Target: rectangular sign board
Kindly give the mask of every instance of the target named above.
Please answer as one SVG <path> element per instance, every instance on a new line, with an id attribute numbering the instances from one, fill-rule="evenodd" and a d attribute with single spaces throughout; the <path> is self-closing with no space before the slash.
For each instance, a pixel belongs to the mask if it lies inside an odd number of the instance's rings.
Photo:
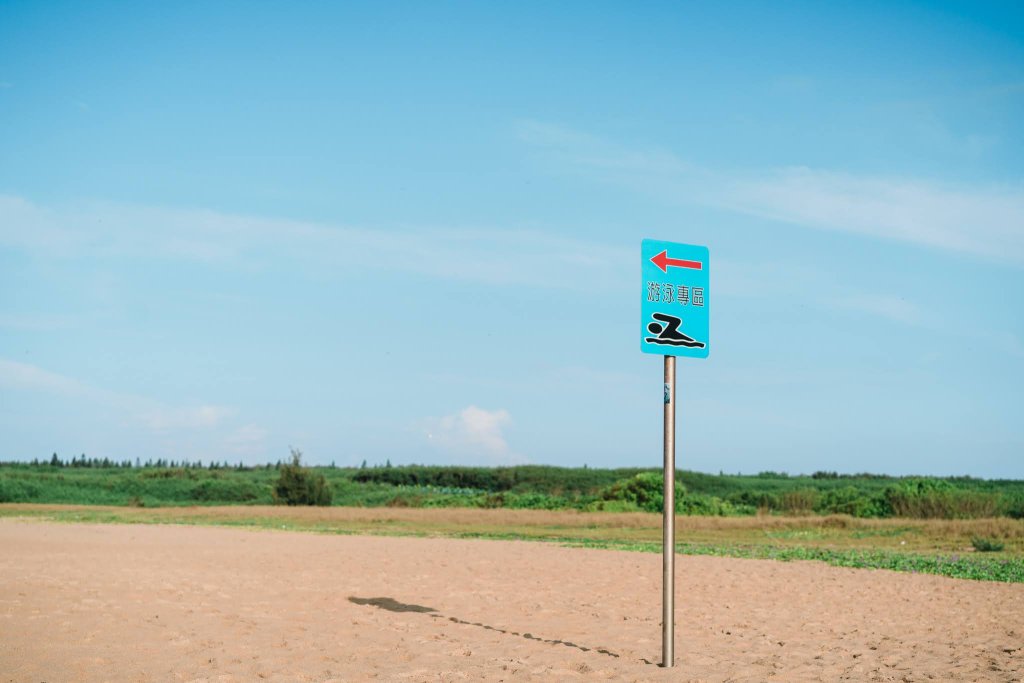
<path id="1" fill-rule="evenodd" d="M 643 239 L 641 247 L 642 268 L 641 317 L 641 351 L 652 354 L 701 358 L 707 358 L 709 350 L 709 251 L 707 247 L 647 239 Z"/>

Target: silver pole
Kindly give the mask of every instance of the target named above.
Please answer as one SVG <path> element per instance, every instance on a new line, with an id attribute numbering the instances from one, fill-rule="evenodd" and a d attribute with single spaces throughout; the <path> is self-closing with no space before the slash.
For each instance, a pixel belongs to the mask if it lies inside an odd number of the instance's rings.
<path id="1" fill-rule="evenodd" d="M 667 668 L 674 667 L 674 595 L 675 575 L 674 568 L 675 552 L 674 507 L 675 489 L 675 396 L 676 358 L 672 356 L 665 356 L 664 361 L 664 501 L 663 524 L 663 659 L 662 666 Z"/>

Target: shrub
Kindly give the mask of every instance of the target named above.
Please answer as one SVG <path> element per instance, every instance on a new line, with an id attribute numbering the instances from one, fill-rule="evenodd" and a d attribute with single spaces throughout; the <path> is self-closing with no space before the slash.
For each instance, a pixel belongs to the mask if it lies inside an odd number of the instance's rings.
<path id="1" fill-rule="evenodd" d="M 22 480 L 11 479 L 7 480 L 0 480 L 0 503 L 13 502 L 28 502 L 36 500 L 39 497 L 41 490 L 37 484 Z"/>
<path id="2" fill-rule="evenodd" d="M 814 509 L 821 514 L 844 514 L 861 518 L 870 518 L 882 516 L 884 506 L 880 500 L 853 486 L 849 486 L 841 488 L 828 490 L 823 493 Z"/>
<path id="3" fill-rule="evenodd" d="M 730 503 L 739 508 L 751 508 L 756 511 L 769 512 L 773 510 L 777 510 L 781 508 L 779 496 L 773 493 L 762 491 L 754 491 L 746 490 L 729 494 L 725 500 Z"/>
<path id="4" fill-rule="evenodd" d="M 537 492 L 555 495 L 582 494 L 591 494 L 627 476 L 632 476 L 641 470 L 635 468 L 612 470 L 581 468 L 567 468 L 531 465 L 490 468 L 486 467 L 434 466 L 406 465 L 408 466 L 360 468 L 352 473 L 352 480 L 358 483 L 386 484 L 396 486 L 429 486 L 445 488 L 472 489 L 493 493 L 511 491 L 516 493 Z"/>
<path id="5" fill-rule="evenodd" d="M 611 512 L 643 512 L 635 503 L 619 500 L 598 500 L 588 503 L 581 509 L 586 512 L 594 512 L 598 511 Z"/>
<path id="6" fill-rule="evenodd" d="M 322 474 L 314 474 L 301 465 L 301 452 L 295 449 L 291 449 L 291 463 L 281 464 L 279 477 L 273 489 L 273 497 L 276 504 L 299 505 L 311 505 L 326 506 L 331 504 L 332 498 L 331 488 Z"/>
<path id="7" fill-rule="evenodd" d="M 971 541 L 974 548 L 980 552 L 1001 552 L 1004 548 L 1004 544 L 994 539 L 990 539 L 981 537 L 973 537 Z"/>
<path id="8" fill-rule="evenodd" d="M 782 511 L 792 514 L 810 514 L 814 509 L 818 499 L 818 491 L 814 489 L 797 489 L 782 493 L 780 497 L 780 507 Z"/>
<path id="9" fill-rule="evenodd" d="M 531 509 L 552 510 L 565 509 L 570 507 L 570 501 L 560 496 L 555 496 L 544 493 L 534 492 L 529 492 L 520 494 L 511 494 L 506 496 L 505 507 L 512 509 Z"/>
<path id="10" fill-rule="evenodd" d="M 664 480 L 661 473 L 653 472 L 642 472 L 628 479 L 622 480 L 605 489 L 601 493 L 602 500 L 588 505 L 587 509 L 627 511 L 639 510 L 650 512 L 662 512 L 664 508 Z M 675 490 L 675 509 L 677 515 L 725 516 L 752 515 L 756 510 L 754 506 L 747 504 L 734 504 L 718 497 L 705 494 L 688 493 L 684 485 L 677 480 Z"/>
<path id="11" fill-rule="evenodd" d="M 962 490 L 946 481 L 931 479 L 914 479 L 886 488 L 884 495 L 893 516 L 918 518 L 949 519 L 970 519 L 992 517 L 999 512 L 1001 505 L 1000 494 L 989 492 Z"/>
<path id="12" fill-rule="evenodd" d="M 197 501 L 208 502 L 250 502 L 256 500 L 260 495 L 259 491 L 255 485 L 248 481 L 241 481 L 228 479 L 212 478 L 201 481 L 191 489 L 191 498 Z"/>
<path id="13" fill-rule="evenodd" d="M 165 468 L 161 467 L 150 470 L 143 471 L 140 476 L 145 479 L 196 479 L 198 475 L 191 470 L 180 468 Z"/>
<path id="14" fill-rule="evenodd" d="M 606 488 L 601 494 L 602 499 L 610 501 L 619 501 L 631 504 L 642 510 L 652 512 L 662 512 L 664 507 L 664 478 L 661 473 L 651 472 L 642 472 L 628 479 L 622 480 Z M 675 490 L 677 501 L 682 494 L 684 486 L 678 483 Z"/>
<path id="15" fill-rule="evenodd" d="M 415 508 L 422 507 L 424 500 L 423 496 L 417 495 L 411 495 L 404 493 L 399 493 L 386 502 L 386 507 L 399 508 Z"/>
<path id="16" fill-rule="evenodd" d="M 735 505 L 718 497 L 700 494 L 693 494 L 687 493 L 677 500 L 676 509 L 677 515 L 722 516 L 754 515 L 756 511 L 756 507 L 748 505 Z"/>
<path id="17" fill-rule="evenodd" d="M 1018 519 L 1024 519 L 1024 495 L 1019 494 L 1014 496 L 1003 496 L 1003 514 L 1011 518 Z"/>

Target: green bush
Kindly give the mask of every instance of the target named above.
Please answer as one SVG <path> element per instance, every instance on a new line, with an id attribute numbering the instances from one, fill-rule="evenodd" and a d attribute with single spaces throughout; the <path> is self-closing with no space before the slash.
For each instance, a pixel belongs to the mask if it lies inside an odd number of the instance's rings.
<path id="1" fill-rule="evenodd" d="M 565 509 L 571 507 L 571 502 L 563 497 L 550 495 L 545 493 L 533 492 L 528 493 L 514 494 L 506 494 L 505 507 L 513 509 L 533 509 L 552 510 Z"/>
<path id="2" fill-rule="evenodd" d="M 621 479 L 633 476 L 642 470 L 636 468 L 620 469 L 565 468 L 561 467 L 530 465 L 490 468 L 484 467 L 407 465 L 395 467 L 360 468 L 351 475 L 353 481 L 363 484 L 383 484 L 395 486 L 426 486 L 443 488 L 470 489 L 494 493 L 508 491 L 519 493 L 535 492 L 559 495 L 567 493 L 591 495 Z"/>
<path id="3" fill-rule="evenodd" d="M 680 515 L 719 516 L 733 516 L 752 515 L 756 513 L 756 508 L 749 505 L 736 505 L 714 496 L 686 493 L 677 500 L 676 507 L 676 514 Z"/>
<path id="4" fill-rule="evenodd" d="M 621 500 L 595 500 L 586 504 L 581 508 L 586 512 L 643 512 L 635 503 Z"/>
<path id="5" fill-rule="evenodd" d="M 641 510 L 652 512 L 662 512 L 664 507 L 664 478 L 661 473 L 653 472 L 642 472 L 630 478 L 614 483 L 601 492 L 601 499 L 612 501 L 619 501 L 631 504 Z M 675 489 L 677 501 L 682 494 L 684 487 L 680 484 Z"/>
<path id="6" fill-rule="evenodd" d="M 757 511 L 761 511 L 768 512 L 781 509 L 781 505 L 779 496 L 773 493 L 762 491 L 758 491 L 745 490 L 731 493 L 724 499 L 735 506 L 742 508 L 751 508 Z"/>
<path id="7" fill-rule="evenodd" d="M 601 501 L 589 504 L 588 509 L 604 510 L 662 512 L 664 508 L 663 474 L 656 472 L 642 472 L 632 477 L 618 482 L 601 492 Z M 734 504 L 718 497 L 704 494 L 689 493 L 682 483 L 677 480 L 675 490 L 675 509 L 677 515 L 730 516 L 755 514 L 757 507 L 747 504 Z"/>
<path id="8" fill-rule="evenodd" d="M 805 488 L 783 492 L 780 496 L 780 509 L 785 512 L 791 514 L 810 514 L 814 509 L 818 501 L 819 494 L 816 489 Z"/>
<path id="9" fill-rule="evenodd" d="M 15 502 L 31 502 L 36 500 L 40 493 L 40 487 L 35 483 L 19 479 L 0 479 L 0 503 Z"/>
<path id="10" fill-rule="evenodd" d="M 1004 544 L 996 540 L 980 537 L 974 537 L 971 541 L 974 548 L 980 552 L 1001 552 L 1004 548 Z"/>
<path id="11" fill-rule="evenodd" d="M 292 448 L 291 455 L 291 462 L 281 466 L 278 480 L 274 486 L 273 493 L 273 498 L 276 504 L 326 506 L 331 504 L 332 494 L 330 486 L 326 481 L 323 475 L 312 473 L 301 465 L 301 452 Z"/>
<path id="12" fill-rule="evenodd" d="M 1006 516 L 1016 519 L 1024 519 L 1024 495 L 1019 494 L 1014 496 L 1003 496 L 1002 513 Z"/>
<path id="13" fill-rule="evenodd" d="M 823 514 L 846 514 L 854 517 L 863 518 L 881 517 L 885 506 L 881 499 L 867 494 L 862 490 L 852 486 L 847 486 L 842 488 L 825 491 L 820 497 L 814 511 Z"/>
<path id="14" fill-rule="evenodd" d="M 969 519 L 993 517 L 999 514 L 1002 503 L 999 494 L 983 491 L 961 489 L 946 481 L 934 479 L 913 479 L 887 488 L 884 494 L 891 516 L 932 519 Z"/>
<path id="15" fill-rule="evenodd" d="M 257 500 L 260 496 L 260 491 L 253 483 L 243 480 L 205 479 L 191 488 L 191 499 L 202 502 L 251 502 Z"/>

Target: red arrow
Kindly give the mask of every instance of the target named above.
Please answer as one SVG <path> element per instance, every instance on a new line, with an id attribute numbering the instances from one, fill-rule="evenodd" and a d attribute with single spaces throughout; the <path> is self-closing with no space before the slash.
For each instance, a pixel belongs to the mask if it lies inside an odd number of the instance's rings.
<path id="1" fill-rule="evenodd" d="M 667 273 L 668 267 L 679 267 L 698 270 L 702 270 L 702 263 L 698 261 L 670 258 L 667 255 L 667 250 L 664 250 L 649 260 L 664 272 Z"/>

